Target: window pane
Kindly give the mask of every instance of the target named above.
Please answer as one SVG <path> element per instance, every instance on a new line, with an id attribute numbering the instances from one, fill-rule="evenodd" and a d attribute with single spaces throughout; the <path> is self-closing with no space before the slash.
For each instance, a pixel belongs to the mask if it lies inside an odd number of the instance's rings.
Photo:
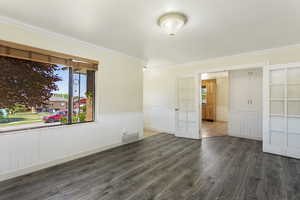
<path id="1" fill-rule="evenodd" d="M 273 98 L 284 98 L 284 86 L 282 85 L 276 85 L 274 86 L 270 86 L 270 97 Z"/>
<path id="2" fill-rule="evenodd" d="M 68 102 L 68 68 L 63 66 L 41 63 L 30 61 L 0 56 L 0 86 L 0 131 L 8 131 L 53 125 L 57 125 L 66 122 Z"/>
<path id="3" fill-rule="evenodd" d="M 300 101 L 288 101 L 288 115 L 300 115 Z"/>
<path id="4" fill-rule="evenodd" d="M 68 122 L 68 108 L 69 88 L 69 68 L 61 65 L 59 67 L 60 70 L 55 73 L 60 77 L 61 81 L 57 82 L 58 90 L 54 91 L 49 103 L 48 110 L 53 113 L 52 116 L 54 117 L 49 116 L 51 120 L 51 118 L 56 118 L 55 122 L 62 124 L 67 124 Z"/>
<path id="5" fill-rule="evenodd" d="M 288 84 L 299 84 L 300 82 L 300 68 L 290 68 L 289 70 L 288 68 L 287 75 L 287 80 Z"/>
<path id="6" fill-rule="evenodd" d="M 300 98 L 300 85 L 288 85 L 287 88 L 287 94 L 288 98 Z"/>
<path id="7" fill-rule="evenodd" d="M 82 69 L 80 70 L 74 70 L 73 75 L 73 102 L 72 123 L 79 123 L 93 121 L 94 119 L 94 72 L 92 71 Z"/>
<path id="8" fill-rule="evenodd" d="M 283 115 L 284 113 L 284 101 L 271 101 L 270 104 L 270 114 L 277 115 Z"/>

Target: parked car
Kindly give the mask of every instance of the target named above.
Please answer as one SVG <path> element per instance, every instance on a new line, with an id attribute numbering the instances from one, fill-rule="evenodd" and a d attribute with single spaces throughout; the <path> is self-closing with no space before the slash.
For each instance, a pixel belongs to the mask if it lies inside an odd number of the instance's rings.
<path id="1" fill-rule="evenodd" d="M 46 124 L 47 123 L 59 122 L 63 117 L 67 117 L 67 110 L 61 110 L 63 111 L 58 111 L 52 115 L 50 115 L 43 117 L 43 120 Z"/>

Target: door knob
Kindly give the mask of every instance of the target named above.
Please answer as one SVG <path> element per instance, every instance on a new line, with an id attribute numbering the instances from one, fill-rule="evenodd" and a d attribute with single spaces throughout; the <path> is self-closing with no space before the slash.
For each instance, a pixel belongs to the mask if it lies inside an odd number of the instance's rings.
<path id="1" fill-rule="evenodd" d="M 175 111 L 179 111 L 179 108 L 175 108 Z"/>

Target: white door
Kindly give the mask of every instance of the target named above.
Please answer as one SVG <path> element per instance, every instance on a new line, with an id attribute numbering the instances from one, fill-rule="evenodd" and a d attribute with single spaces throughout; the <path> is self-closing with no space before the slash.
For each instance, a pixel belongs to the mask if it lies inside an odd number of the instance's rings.
<path id="1" fill-rule="evenodd" d="M 268 152 L 291 157 L 300 158 L 300 86 L 300 63 L 295 63 L 293 64 L 271 65 L 264 68 L 264 131 L 263 148 L 264 152 Z"/>
<path id="2" fill-rule="evenodd" d="M 180 137 L 195 139 L 200 139 L 201 137 L 199 128 L 200 118 L 199 114 L 200 96 L 200 84 L 199 80 L 197 76 L 187 76 L 183 77 L 177 77 L 177 107 L 175 110 L 175 136 Z"/>

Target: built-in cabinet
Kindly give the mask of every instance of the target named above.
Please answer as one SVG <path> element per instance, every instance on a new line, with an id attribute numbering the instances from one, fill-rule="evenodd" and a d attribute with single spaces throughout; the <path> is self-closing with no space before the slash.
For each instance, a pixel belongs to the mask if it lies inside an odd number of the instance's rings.
<path id="1" fill-rule="evenodd" d="M 271 65 L 264 68 L 264 128 L 263 151 L 293 157 L 300 158 L 300 63 L 293 63 L 295 64 L 275 65 Z"/>
<path id="2" fill-rule="evenodd" d="M 229 126 L 229 135 L 259 140 L 263 139 L 262 138 L 262 69 L 258 68 L 259 69 L 255 69 L 235 70 L 229 71 Z"/>
<path id="3" fill-rule="evenodd" d="M 202 80 L 202 118 L 203 120 L 214 121 L 216 120 L 216 86 L 216 79 L 212 79 L 208 80 Z"/>

